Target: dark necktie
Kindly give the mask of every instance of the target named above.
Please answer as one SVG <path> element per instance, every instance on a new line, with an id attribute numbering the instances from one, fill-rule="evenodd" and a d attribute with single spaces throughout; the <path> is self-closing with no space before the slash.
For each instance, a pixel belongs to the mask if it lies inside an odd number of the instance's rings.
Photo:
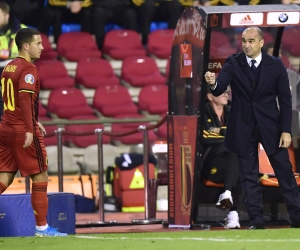
<path id="1" fill-rule="evenodd" d="M 256 69 L 257 69 L 255 65 L 256 61 L 257 60 L 251 60 L 251 64 L 252 62 L 251 67 L 251 68 L 253 75 L 256 75 Z"/>

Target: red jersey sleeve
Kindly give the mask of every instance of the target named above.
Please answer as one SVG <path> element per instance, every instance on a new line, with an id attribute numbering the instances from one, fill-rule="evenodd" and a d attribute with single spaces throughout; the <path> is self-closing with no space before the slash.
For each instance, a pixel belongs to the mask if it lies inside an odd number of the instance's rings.
<path id="1" fill-rule="evenodd" d="M 29 65 L 31 66 L 27 67 L 21 72 L 19 82 L 19 92 L 23 91 L 26 92 L 34 92 L 36 89 L 36 85 L 38 82 L 37 68 L 33 65 Z"/>

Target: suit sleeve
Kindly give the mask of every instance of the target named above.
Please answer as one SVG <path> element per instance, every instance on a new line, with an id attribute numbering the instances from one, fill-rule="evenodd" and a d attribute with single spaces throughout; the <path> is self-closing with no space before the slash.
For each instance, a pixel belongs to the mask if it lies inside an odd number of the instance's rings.
<path id="1" fill-rule="evenodd" d="M 218 96 L 222 94 L 226 91 L 229 84 L 231 83 L 233 74 L 232 69 L 234 66 L 231 60 L 236 60 L 232 57 L 234 59 L 230 59 L 232 58 L 230 56 L 225 62 L 216 80 L 217 84 L 216 88 L 213 90 L 211 90 L 211 91 L 214 96 Z"/>
<path id="2" fill-rule="evenodd" d="M 284 132 L 291 133 L 292 113 L 292 100 L 291 93 L 288 76 L 286 69 L 283 64 L 279 58 L 276 59 L 278 59 L 278 63 L 280 66 L 280 70 L 278 75 L 278 79 L 276 83 L 276 85 L 278 100 L 280 112 L 280 120 L 281 132 Z"/>

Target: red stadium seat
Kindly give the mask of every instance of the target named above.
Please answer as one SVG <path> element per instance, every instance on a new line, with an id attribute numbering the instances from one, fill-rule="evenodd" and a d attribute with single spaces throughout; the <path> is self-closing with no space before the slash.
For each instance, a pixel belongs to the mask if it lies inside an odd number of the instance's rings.
<path id="1" fill-rule="evenodd" d="M 119 85 L 120 83 L 120 79 L 115 75 L 112 67 L 108 61 L 100 58 L 87 58 L 79 61 L 76 70 L 76 75 L 75 79 L 76 83 L 81 84 L 85 87 L 88 88 L 97 88 L 98 86 L 105 85 Z"/>
<path id="2" fill-rule="evenodd" d="M 42 43 L 42 44 L 44 48 L 41 54 L 40 60 L 43 60 L 56 59 L 58 54 L 57 51 L 56 51 L 52 48 L 47 35 L 41 33 Z"/>
<path id="3" fill-rule="evenodd" d="M 166 84 L 167 79 L 161 74 L 154 59 L 146 56 L 132 56 L 124 59 L 122 64 L 121 75 L 122 80 L 134 87 L 139 87 L 156 84 L 159 85 Z"/>
<path id="4" fill-rule="evenodd" d="M 130 131 L 136 129 L 141 125 L 146 125 L 146 126 L 150 124 L 149 122 L 132 122 L 130 123 L 113 123 L 111 126 L 111 132 L 120 133 L 122 133 Z M 112 137 L 112 140 L 116 142 L 120 142 L 123 144 L 136 144 L 143 143 L 143 134 L 141 130 L 140 132 L 130 135 L 119 137 Z M 123 114 L 121 115 L 114 117 L 120 119 L 137 118 L 141 118 L 145 117 L 139 114 Z M 153 142 L 158 139 L 153 130 L 149 130 L 148 133 L 148 140 L 149 142 Z"/>
<path id="5" fill-rule="evenodd" d="M 56 125 L 45 125 L 44 126 L 43 121 L 50 121 L 53 119 L 46 117 L 39 117 L 39 121 L 45 128 L 47 134 L 46 135 L 44 138 L 44 142 L 45 146 L 50 146 L 57 145 L 57 136 L 55 132 L 58 128 L 58 126 Z M 62 144 L 64 144 L 66 140 L 64 135 L 62 138 Z"/>
<path id="6" fill-rule="evenodd" d="M 145 55 L 146 55 L 146 51 L 143 47 L 140 37 L 138 33 L 132 30 L 114 30 L 107 32 L 104 39 L 103 50 L 104 53 L 113 59 L 122 60 L 126 57 L 136 55 L 140 56 Z"/>
<path id="7" fill-rule="evenodd" d="M 44 117 L 48 116 L 47 115 L 47 109 L 43 106 L 41 102 L 39 102 L 38 112 L 38 116 L 39 118 Z"/>
<path id="8" fill-rule="evenodd" d="M 97 45 L 92 35 L 86 32 L 70 32 L 66 33 L 60 34 L 57 45 L 57 49 L 59 56 L 64 58 L 69 61 L 79 61 L 80 59 L 87 58 L 100 58 L 102 54 L 101 51 L 98 50 Z"/>
<path id="9" fill-rule="evenodd" d="M 97 144 L 97 136 L 95 133 L 91 135 L 66 135 L 66 138 L 67 142 L 72 144 L 76 146 L 77 147 L 84 148 L 91 145 L 96 144 Z M 104 130 L 104 128 L 102 124 L 80 124 L 76 125 L 66 125 L 65 127 L 65 131 L 68 132 L 95 132 L 96 128 Z M 76 116 L 69 119 L 70 120 L 93 120 L 100 119 L 96 116 L 90 115 L 84 115 L 80 116 Z M 103 135 L 102 141 L 104 145 L 110 143 L 110 137 L 108 136 Z"/>
<path id="10" fill-rule="evenodd" d="M 90 115 L 94 114 L 93 109 L 89 106 L 85 97 L 83 93 L 79 89 L 73 88 L 58 88 L 53 90 L 52 90 L 49 96 L 48 103 L 48 112 L 55 114 L 60 118 L 64 118 L 69 119 L 74 116 L 83 115 Z"/>
<path id="11" fill-rule="evenodd" d="M 138 109 L 132 100 L 130 95 L 128 91 L 125 87 L 120 85 L 119 86 L 101 86 L 96 89 L 93 100 L 93 107 L 99 111 L 103 116 L 114 117 L 121 114 L 137 114 Z"/>
<path id="12" fill-rule="evenodd" d="M 288 52 L 293 56 L 300 56 L 300 51 L 299 42 L 297 38 L 300 36 L 300 27 L 287 27 L 289 28 L 285 28 L 283 34 L 281 44 L 283 49 Z"/>
<path id="13" fill-rule="evenodd" d="M 38 61 L 35 63 L 38 72 L 41 85 L 41 89 L 54 89 L 60 87 L 73 87 L 75 82 L 73 78 L 69 76 L 66 68 L 62 61 L 54 60 L 41 60 L 43 61 Z"/>
<path id="14" fill-rule="evenodd" d="M 170 57 L 171 53 L 172 46 L 174 33 L 174 29 L 163 29 L 161 30 L 157 30 L 150 33 L 148 37 L 147 49 L 148 53 L 154 55 L 159 58 L 163 59 L 167 59 Z"/>
<path id="15" fill-rule="evenodd" d="M 167 140 L 167 122 L 164 122 L 161 126 L 157 128 L 156 134 L 160 140 L 161 139 Z"/>
<path id="16" fill-rule="evenodd" d="M 218 31 L 213 31 L 211 34 L 210 56 L 210 58 L 227 58 L 229 54 L 230 55 L 237 52 L 237 49 L 233 47 L 232 46 L 230 42 L 229 37 L 224 32 Z M 241 40 L 242 39 L 238 40 L 241 41 Z"/>
<path id="17" fill-rule="evenodd" d="M 140 111 L 145 111 L 149 113 L 150 114 L 162 114 L 167 112 L 168 110 L 168 86 L 166 85 L 152 85 L 150 86 L 146 86 L 142 88 L 139 94 L 138 103 L 139 112 Z"/>

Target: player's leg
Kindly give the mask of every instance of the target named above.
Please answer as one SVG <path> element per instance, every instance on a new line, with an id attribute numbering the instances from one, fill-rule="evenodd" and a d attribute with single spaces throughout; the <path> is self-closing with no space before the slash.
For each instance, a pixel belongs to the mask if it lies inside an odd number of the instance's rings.
<path id="1" fill-rule="evenodd" d="M 16 173 L 16 172 L 11 173 L 9 172 L 1 172 L 0 175 L 0 195 L 6 190 L 13 181 L 14 177 Z"/>
<path id="2" fill-rule="evenodd" d="M 20 172 L 22 176 L 30 176 L 32 180 L 32 188 L 31 201 L 34 212 L 36 223 L 36 236 L 66 236 L 67 234 L 60 233 L 55 229 L 48 226 L 46 218 L 48 210 L 48 202 L 47 191 L 48 179 L 47 168 L 48 162 L 47 155 L 42 137 L 39 133 L 39 135 L 34 135 L 32 144 L 27 148 L 25 149 L 20 146 L 16 153 L 18 163 Z M 23 145 L 24 139 L 17 142 L 18 145 Z"/>
<path id="3" fill-rule="evenodd" d="M 43 171 L 43 172 L 31 175 L 32 183 L 32 188 L 31 193 L 32 191 L 31 200 L 32 206 L 34 210 L 34 213 L 36 221 L 36 228 L 41 231 L 46 230 L 48 226 L 46 218 L 48 210 L 48 201 L 47 192 L 48 180 L 48 176 L 46 171 Z"/>
<path id="4" fill-rule="evenodd" d="M 17 166 L 14 156 L 11 143 L 11 138 L 9 137 L 1 137 L 0 140 L 0 195 L 6 190 L 13 181 L 15 175 L 18 169 Z"/>

